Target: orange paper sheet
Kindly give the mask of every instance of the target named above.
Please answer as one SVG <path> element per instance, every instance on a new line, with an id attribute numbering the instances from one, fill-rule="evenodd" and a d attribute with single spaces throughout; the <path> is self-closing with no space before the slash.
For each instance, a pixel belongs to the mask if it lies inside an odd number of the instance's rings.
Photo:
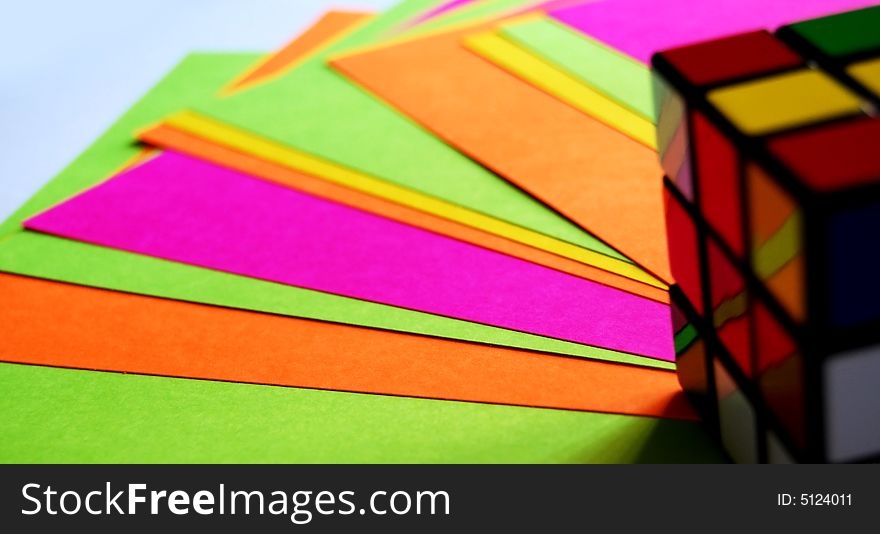
<path id="1" fill-rule="evenodd" d="M 167 125 L 161 125 L 139 133 L 140 139 L 151 144 L 183 153 L 324 198 L 450 237 L 535 263 L 661 302 L 668 303 L 668 293 L 661 289 L 535 248 L 468 226 L 327 181 L 294 170 L 202 139 Z"/>
<path id="2" fill-rule="evenodd" d="M 279 76 L 299 63 L 327 46 L 344 34 L 373 16 L 368 13 L 341 11 L 329 11 L 311 26 L 278 51 L 268 56 L 263 60 L 234 81 L 224 91 L 230 93 L 273 78 Z"/>
<path id="3" fill-rule="evenodd" d="M 0 321 L 5 327 L 0 342 L 1 361 L 124 372 L 395 395 L 689 419 L 697 418 L 681 393 L 674 373 L 426 337 L 174 301 L 84 287 L 0 273 Z"/>
<path id="4" fill-rule="evenodd" d="M 668 264 L 662 195 L 662 172 L 654 151 L 517 78 L 462 47 L 461 40 L 479 27 L 378 48 L 332 60 L 332 66 L 437 134 L 452 145 L 562 213 L 667 282 L 672 280 Z"/>

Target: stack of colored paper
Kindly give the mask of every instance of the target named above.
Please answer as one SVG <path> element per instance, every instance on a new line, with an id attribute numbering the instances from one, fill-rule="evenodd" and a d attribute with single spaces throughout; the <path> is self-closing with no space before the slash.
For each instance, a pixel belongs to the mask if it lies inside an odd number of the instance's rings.
<path id="1" fill-rule="evenodd" d="M 724 459 L 677 385 L 668 292 L 669 268 L 648 59 L 654 51 L 680 44 L 871 4 L 856 0 L 718 0 L 711 2 L 620 0 L 577 2 L 406 0 L 383 14 L 330 12 L 273 55 L 192 53 L 89 148 L 0 226 L 1 407 L 4 429 L 0 458 L 5 461 L 242 462 L 545 462 L 718 461 Z"/>

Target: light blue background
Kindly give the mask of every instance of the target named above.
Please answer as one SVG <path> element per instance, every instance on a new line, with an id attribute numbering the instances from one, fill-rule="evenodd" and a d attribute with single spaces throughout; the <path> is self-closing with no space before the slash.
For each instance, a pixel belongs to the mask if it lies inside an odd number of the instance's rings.
<path id="1" fill-rule="evenodd" d="M 17 207 L 93 141 L 102 132 L 189 51 L 270 51 L 280 46 L 332 7 L 376 11 L 392 5 L 396 0 L 171 0 L 150 0 L 146 2 L 103 0 L 59 1 L 33 0 L 6 4 L 0 23 L 0 151 L 0 221 L 13 212 Z"/>

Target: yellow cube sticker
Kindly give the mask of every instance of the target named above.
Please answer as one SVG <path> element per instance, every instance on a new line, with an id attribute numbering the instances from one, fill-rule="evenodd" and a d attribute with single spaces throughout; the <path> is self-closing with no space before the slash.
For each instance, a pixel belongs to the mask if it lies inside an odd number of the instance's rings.
<path id="1" fill-rule="evenodd" d="M 717 89 L 708 94 L 707 99 L 740 130 L 749 135 L 761 135 L 860 111 L 861 103 L 859 97 L 825 73 L 809 69 L 804 69 Z"/>
<path id="2" fill-rule="evenodd" d="M 848 74 L 875 94 L 880 95 L 880 58 L 869 60 L 854 64 L 847 69 Z"/>

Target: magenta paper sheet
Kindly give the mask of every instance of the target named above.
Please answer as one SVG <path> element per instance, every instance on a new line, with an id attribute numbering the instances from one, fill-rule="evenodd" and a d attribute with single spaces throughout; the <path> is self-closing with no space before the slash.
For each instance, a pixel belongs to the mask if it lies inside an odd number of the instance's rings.
<path id="1" fill-rule="evenodd" d="M 759 29 L 774 30 L 778 27 L 796 21 L 876 5 L 876 1 L 866 0 L 601 0 L 550 11 L 552 17 L 644 63 L 648 64 L 653 53 L 675 47 L 736 33 Z"/>
<path id="2" fill-rule="evenodd" d="M 27 228 L 82 241 L 242 275 L 586 344 L 670 361 L 674 359 L 669 306 L 651 300 L 299 192 L 193 158 L 168 152 L 129 170 L 25 222 Z"/>

